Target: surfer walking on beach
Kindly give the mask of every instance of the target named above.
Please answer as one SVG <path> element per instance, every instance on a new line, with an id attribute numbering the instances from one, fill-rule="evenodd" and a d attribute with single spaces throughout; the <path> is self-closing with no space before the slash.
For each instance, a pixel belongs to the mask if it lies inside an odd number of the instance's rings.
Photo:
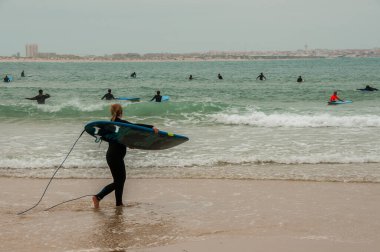
<path id="1" fill-rule="evenodd" d="M 104 100 L 102 99 L 111 100 L 115 99 L 115 98 L 111 92 L 111 89 L 108 89 L 108 93 L 107 93 L 100 99 Z"/>
<path id="2" fill-rule="evenodd" d="M 266 80 L 266 78 L 262 72 L 258 75 L 260 76 L 257 76 L 256 81 L 258 79 L 262 81 L 265 80 Z"/>
<path id="3" fill-rule="evenodd" d="M 160 95 L 160 91 L 157 91 L 155 96 L 149 101 L 151 101 L 155 100 L 157 102 L 161 102 L 162 100 L 162 96 Z"/>
<path id="4" fill-rule="evenodd" d="M 37 96 L 30 98 L 26 98 L 24 99 L 33 100 L 37 100 L 37 103 L 40 104 L 45 104 L 45 100 L 51 97 L 50 96 L 49 94 L 43 94 L 43 89 L 42 91 L 40 88 L 39 93 Z"/>
<path id="5" fill-rule="evenodd" d="M 124 185 L 126 178 L 126 173 L 124 159 L 127 149 L 125 145 L 115 142 L 109 142 L 109 146 L 107 151 L 106 156 L 107 163 L 109 167 L 113 178 L 113 182 L 105 187 L 97 194 L 92 197 L 94 208 L 99 208 L 99 204 L 102 199 L 107 195 L 114 191 L 115 191 L 116 206 L 123 206 L 123 200 L 122 200 Z M 133 124 L 133 123 L 121 119 L 123 112 L 121 104 L 112 104 L 110 110 L 112 116 L 111 121 L 124 123 Z M 151 125 L 139 124 L 135 124 L 144 127 L 152 128 L 157 135 L 158 133 L 158 129 Z"/>

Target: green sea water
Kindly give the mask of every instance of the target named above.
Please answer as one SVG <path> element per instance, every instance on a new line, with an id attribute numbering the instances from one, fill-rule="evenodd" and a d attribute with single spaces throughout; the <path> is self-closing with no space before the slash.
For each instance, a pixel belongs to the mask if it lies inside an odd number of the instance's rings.
<path id="1" fill-rule="evenodd" d="M 0 75 L 11 74 L 14 78 L 13 82 L 0 84 L 0 126 L 3 133 L 0 137 L 0 176 L 20 176 L 49 177 L 52 169 L 59 164 L 88 121 L 109 119 L 109 107 L 114 101 L 99 100 L 110 87 L 115 97 L 139 97 L 142 101 L 135 103 L 120 101 L 125 111 L 124 117 L 129 121 L 152 124 L 163 130 L 187 135 L 191 141 L 172 149 L 152 152 L 136 150 L 129 151 L 126 160 L 128 170 L 133 176 L 156 177 L 214 177 L 272 179 L 305 179 L 337 181 L 380 181 L 380 169 L 376 168 L 380 162 L 380 92 L 361 92 L 356 89 L 370 85 L 380 89 L 380 58 L 339 58 L 335 59 L 205 62 L 130 62 L 42 63 L 0 62 Z M 91 137 L 84 135 L 65 164 L 66 169 L 60 175 L 64 177 L 100 177 L 109 176 L 105 158 L 107 143 L 98 146 Z M 334 90 L 338 90 L 338 95 L 343 99 L 353 100 L 352 105 L 328 106 L 327 101 Z M 37 95 L 39 88 L 52 95 L 43 106 L 24 98 Z M 149 102 L 157 90 L 170 97 L 170 101 L 163 103 Z M 266 81 L 255 80 L 261 71 L 267 77 Z M 305 81 L 301 84 L 295 81 L 301 75 Z M 22 70 L 27 74 L 25 78 L 19 77 Z M 132 72 L 137 72 L 137 78 L 129 77 Z M 223 81 L 217 78 L 218 72 L 224 77 Z M 190 73 L 195 79 L 188 80 Z"/>

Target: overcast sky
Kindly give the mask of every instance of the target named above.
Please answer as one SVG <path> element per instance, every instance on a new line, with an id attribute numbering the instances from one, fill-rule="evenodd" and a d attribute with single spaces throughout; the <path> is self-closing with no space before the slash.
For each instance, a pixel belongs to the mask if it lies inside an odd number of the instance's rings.
<path id="1" fill-rule="evenodd" d="M 202 52 L 212 50 L 226 50 L 230 51 L 251 50 L 291 50 L 302 49 L 306 43 L 311 48 L 341 49 L 352 48 L 369 48 L 380 47 L 380 0 L 0 0 L 0 55 L 11 55 L 19 52 L 24 56 L 26 43 L 38 43 L 40 52 L 72 53 L 82 55 L 93 54 L 98 55 L 133 52 L 141 53 L 156 52 Z"/>

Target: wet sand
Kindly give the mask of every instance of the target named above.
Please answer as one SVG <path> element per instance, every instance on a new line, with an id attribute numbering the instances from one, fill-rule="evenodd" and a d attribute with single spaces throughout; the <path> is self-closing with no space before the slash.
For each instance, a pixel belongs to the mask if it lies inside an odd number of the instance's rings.
<path id="1" fill-rule="evenodd" d="M 0 193 L 0 251 L 149 251 L 153 252 L 164 251 L 323 251 L 378 251 L 380 244 L 380 184 L 376 183 L 304 182 L 296 181 L 272 181 L 205 179 L 127 179 L 124 198 L 127 207 L 119 208 L 114 207 L 114 194 L 110 195 L 103 200 L 99 210 L 93 209 L 90 196 L 85 198 L 58 206 L 48 211 L 43 210 L 60 202 L 85 195 L 95 193 L 110 181 L 109 179 L 55 179 L 45 197 L 38 207 L 23 215 L 15 214 L 32 206 L 39 198 L 48 181 L 47 179 L 4 178 L 0 179 L 1 188 Z"/>

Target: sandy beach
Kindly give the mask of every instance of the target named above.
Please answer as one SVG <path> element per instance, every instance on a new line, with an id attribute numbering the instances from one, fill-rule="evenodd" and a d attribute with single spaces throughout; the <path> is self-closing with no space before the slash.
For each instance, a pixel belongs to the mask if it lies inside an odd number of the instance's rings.
<path id="1" fill-rule="evenodd" d="M 58 179 L 54 180 L 45 197 L 38 207 L 23 215 L 16 214 L 33 205 L 39 198 L 48 181 L 44 179 L 14 178 L 0 178 L 1 187 L 0 198 L 1 251 L 234 251 L 377 251 L 380 244 L 380 219 L 378 214 L 380 210 L 379 195 L 380 183 L 357 183 L 241 180 L 207 179 L 127 179 L 124 198 L 127 203 L 127 207 L 119 208 L 114 207 L 114 196 L 110 195 L 103 200 L 99 210 L 92 209 L 90 197 L 60 205 L 48 211 L 43 210 L 60 202 L 88 194 L 93 194 L 110 181 L 109 179 Z"/>

